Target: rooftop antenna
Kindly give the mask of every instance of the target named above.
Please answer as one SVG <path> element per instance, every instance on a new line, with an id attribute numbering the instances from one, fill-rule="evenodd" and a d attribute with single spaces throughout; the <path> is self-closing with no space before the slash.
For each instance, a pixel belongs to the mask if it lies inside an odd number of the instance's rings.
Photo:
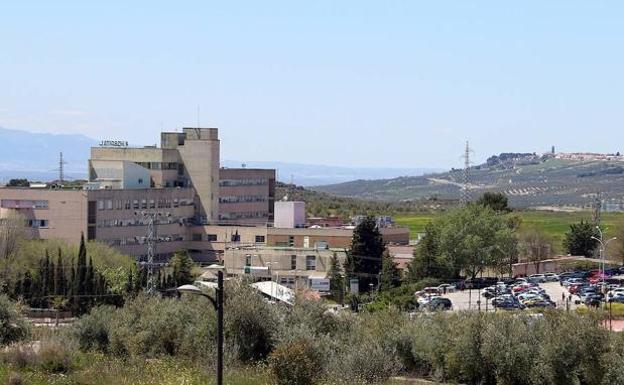
<path id="1" fill-rule="evenodd" d="M 195 131 L 196 131 L 197 139 L 200 139 L 200 107 L 201 106 L 197 105 L 197 123 Z"/>
<path id="2" fill-rule="evenodd" d="M 470 159 L 470 153 L 473 152 L 469 145 L 469 141 L 466 141 L 464 155 L 461 157 L 464 159 L 463 182 L 461 187 L 460 198 L 460 205 L 466 205 L 470 201 L 469 180 L 470 174 L 469 176 L 470 164 L 471 164 Z"/>

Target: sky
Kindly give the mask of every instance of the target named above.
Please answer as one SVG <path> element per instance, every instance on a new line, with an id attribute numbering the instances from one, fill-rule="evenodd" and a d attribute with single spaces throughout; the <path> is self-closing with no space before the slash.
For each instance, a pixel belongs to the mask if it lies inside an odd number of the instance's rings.
<path id="1" fill-rule="evenodd" d="M 248 161 L 276 161 L 351 166 L 408 167 L 461 167 L 464 142 L 470 140 L 475 163 L 499 152 L 547 152 L 553 144 L 558 151 L 624 152 L 624 2 L 616 1 L 392 1 L 207 1 L 0 1 L 0 127 L 39 132 L 81 133 L 97 139 L 123 139 L 132 143 L 155 144 L 161 131 L 193 126 L 220 127 L 221 158 Z"/>

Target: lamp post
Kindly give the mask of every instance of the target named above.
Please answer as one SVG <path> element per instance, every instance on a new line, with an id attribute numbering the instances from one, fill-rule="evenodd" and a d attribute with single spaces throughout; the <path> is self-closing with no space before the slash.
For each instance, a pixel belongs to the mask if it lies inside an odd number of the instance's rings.
<path id="1" fill-rule="evenodd" d="M 592 236 L 590 238 L 600 243 L 600 247 L 599 251 L 600 253 L 601 267 L 601 275 L 602 285 L 601 289 L 604 293 L 604 287 L 605 265 L 605 258 L 608 244 L 613 241 L 618 239 L 617 237 L 613 237 L 605 241 L 603 239 L 603 234 L 600 226 L 595 226 L 599 234 L 599 238 Z"/>
<path id="2" fill-rule="evenodd" d="M 218 283 L 216 291 L 216 299 L 209 295 L 204 293 L 197 286 L 191 285 L 183 285 L 177 288 L 178 292 L 184 293 L 188 293 L 196 295 L 200 295 L 210 300 L 217 313 L 217 385 L 223 385 L 223 347 L 224 343 L 223 332 L 223 271 L 218 271 Z"/>

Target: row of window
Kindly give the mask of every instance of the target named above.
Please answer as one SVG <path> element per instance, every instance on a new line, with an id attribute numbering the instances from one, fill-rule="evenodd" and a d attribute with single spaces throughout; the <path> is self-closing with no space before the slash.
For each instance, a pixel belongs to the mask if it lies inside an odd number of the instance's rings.
<path id="1" fill-rule="evenodd" d="M 220 213 L 219 215 L 219 219 L 222 220 L 246 219 L 255 218 L 268 218 L 268 213 L 266 212 L 232 212 L 228 213 Z"/>
<path id="2" fill-rule="evenodd" d="M 217 234 L 208 234 L 204 235 L 200 233 L 192 234 L 192 241 L 200 241 L 217 242 L 218 238 Z M 254 238 L 255 243 L 265 243 L 267 238 L 263 235 L 256 235 Z M 236 234 L 231 234 L 229 241 L 232 242 L 240 242 L 240 234 L 234 233 Z"/>
<path id="3" fill-rule="evenodd" d="M 110 239 L 105 241 L 108 245 L 113 246 L 136 245 L 140 245 L 147 244 L 147 237 L 131 237 L 127 238 L 115 239 Z M 159 243 L 164 243 L 171 242 L 184 241 L 184 236 L 177 234 L 170 235 L 159 235 L 154 242 Z"/>
<path id="4" fill-rule="evenodd" d="M 162 198 L 155 200 L 156 199 L 113 200 L 98 200 L 97 203 L 98 210 L 128 210 L 133 209 L 135 210 L 139 209 L 174 208 L 193 205 L 193 199 L 180 199 L 176 198 L 172 199 L 168 198 Z"/>
<path id="5" fill-rule="evenodd" d="M 315 271 L 317 263 L 316 256 L 312 255 L 305 256 L 305 271 Z M 290 270 L 297 270 L 297 259 L 298 259 L 297 255 L 291 255 L 290 264 Z M 245 266 L 252 266 L 252 259 L 253 255 L 247 254 L 245 257 Z"/>
<path id="6" fill-rule="evenodd" d="M 46 209 L 49 207 L 49 202 L 46 200 L 26 200 L 2 199 L 0 202 L 0 207 L 5 208 L 25 208 Z"/>
<path id="7" fill-rule="evenodd" d="M 148 220 L 141 218 L 133 218 L 131 219 L 123 219 L 99 220 L 96 226 L 100 228 L 115 227 L 147 226 Z M 157 225 L 173 224 L 174 223 L 184 224 L 188 222 L 188 218 L 179 218 L 162 216 L 155 219 L 154 222 Z"/>
<path id="8" fill-rule="evenodd" d="M 268 179 L 264 178 L 256 178 L 254 179 L 223 179 L 219 181 L 219 186 L 223 187 L 238 186 L 245 186 L 268 185 Z"/>
<path id="9" fill-rule="evenodd" d="M 49 220 L 43 219 L 29 219 L 27 222 L 28 227 L 35 228 L 48 228 L 49 226 Z"/>
<path id="10" fill-rule="evenodd" d="M 153 170 L 178 170 L 179 166 L 179 164 L 174 162 L 134 162 L 137 164 L 145 168 Z"/>
<path id="11" fill-rule="evenodd" d="M 248 196 L 230 196 L 220 197 L 219 199 L 219 203 L 242 203 L 259 202 L 263 202 L 267 201 L 266 196 L 250 195 Z"/>

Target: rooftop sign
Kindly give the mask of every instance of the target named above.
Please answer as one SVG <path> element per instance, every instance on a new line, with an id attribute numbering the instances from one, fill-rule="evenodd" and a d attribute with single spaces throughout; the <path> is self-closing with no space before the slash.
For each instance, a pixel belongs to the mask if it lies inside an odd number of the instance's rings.
<path id="1" fill-rule="evenodd" d="M 101 147 L 128 147 L 128 143 L 127 141 L 117 140 L 102 140 L 99 145 Z"/>

